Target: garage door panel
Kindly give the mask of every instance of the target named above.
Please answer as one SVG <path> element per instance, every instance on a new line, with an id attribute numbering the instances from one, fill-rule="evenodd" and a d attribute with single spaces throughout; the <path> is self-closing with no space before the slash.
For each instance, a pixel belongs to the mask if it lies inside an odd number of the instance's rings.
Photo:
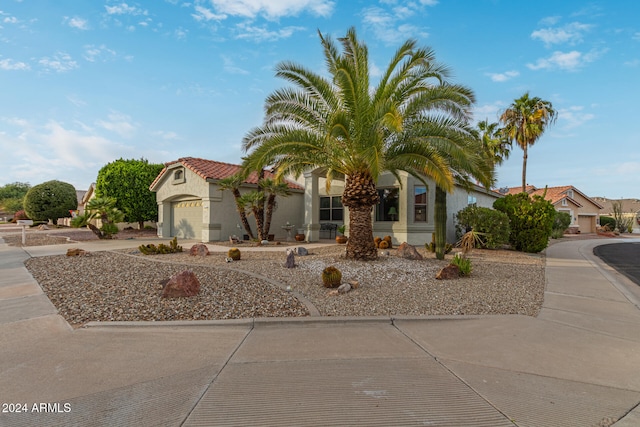
<path id="1" fill-rule="evenodd" d="M 172 212 L 171 235 L 181 238 L 190 239 L 200 238 L 202 229 L 202 204 L 201 200 L 188 200 L 172 203 Z"/>

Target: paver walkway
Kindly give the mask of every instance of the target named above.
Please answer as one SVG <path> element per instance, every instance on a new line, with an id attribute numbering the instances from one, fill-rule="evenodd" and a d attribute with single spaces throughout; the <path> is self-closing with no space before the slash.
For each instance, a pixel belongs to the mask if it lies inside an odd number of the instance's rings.
<path id="1" fill-rule="evenodd" d="M 319 318 L 198 322 L 101 324 L 72 330 L 53 308 L 21 263 L 28 257 L 56 253 L 56 247 L 11 248 L 0 242 L 0 403 L 8 410 L 25 403 L 26 413 L 0 413 L 0 426 L 146 425 L 150 426 L 345 425 L 378 426 L 401 425 L 468 426 L 585 426 L 609 425 L 618 418 L 617 427 L 640 426 L 640 328 L 640 305 L 635 284 L 591 255 L 593 248 L 603 240 L 561 242 L 547 249 L 545 304 L 539 317 L 501 316 L 433 318 Z"/>

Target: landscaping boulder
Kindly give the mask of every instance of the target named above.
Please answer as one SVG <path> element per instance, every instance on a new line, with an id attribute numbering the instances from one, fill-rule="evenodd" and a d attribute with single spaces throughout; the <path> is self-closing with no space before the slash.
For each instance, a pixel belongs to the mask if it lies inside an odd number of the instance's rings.
<path id="1" fill-rule="evenodd" d="M 82 249 L 76 248 L 71 248 L 67 250 L 66 255 L 69 256 L 82 256 L 86 254 L 86 251 Z"/>
<path id="2" fill-rule="evenodd" d="M 295 251 L 296 255 L 301 256 L 307 256 L 309 253 L 307 249 L 303 247 L 298 247 L 294 249 L 296 250 Z"/>
<path id="3" fill-rule="evenodd" d="M 287 249 L 287 255 L 286 259 L 285 264 L 284 266 L 287 268 L 294 268 L 295 266 L 295 255 L 293 250 L 291 250 Z"/>
<path id="4" fill-rule="evenodd" d="M 172 276 L 164 286 L 162 294 L 162 298 L 190 297 L 198 294 L 200 289 L 200 284 L 197 278 L 193 272 L 188 270 L 186 270 Z"/>
<path id="5" fill-rule="evenodd" d="M 423 256 L 419 253 L 415 247 L 404 242 L 397 249 L 397 254 L 401 257 L 406 259 L 415 260 L 422 260 Z"/>
<path id="6" fill-rule="evenodd" d="M 436 275 L 436 279 L 441 280 L 447 280 L 459 278 L 461 274 L 459 267 L 453 264 L 449 264 L 449 265 L 445 267 Z"/>
<path id="7" fill-rule="evenodd" d="M 207 246 L 202 243 L 198 243 L 193 245 L 190 249 L 190 255 L 193 256 L 205 256 L 209 255 L 209 251 Z"/>

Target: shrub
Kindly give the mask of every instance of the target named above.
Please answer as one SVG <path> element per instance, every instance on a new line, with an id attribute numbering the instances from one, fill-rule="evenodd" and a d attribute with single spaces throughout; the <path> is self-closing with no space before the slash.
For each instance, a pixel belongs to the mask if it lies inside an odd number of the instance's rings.
<path id="1" fill-rule="evenodd" d="M 340 270 L 333 266 L 328 266 L 323 270 L 322 275 L 322 281 L 325 287 L 334 288 L 340 286 L 342 278 L 342 274 Z"/>
<path id="2" fill-rule="evenodd" d="M 555 210 L 552 204 L 541 196 L 535 195 L 531 197 L 526 193 L 521 193 L 514 195 L 508 195 L 494 202 L 494 208 L 507 214 L 509 218 L 511 230 L 509 237 L 509 241 L 516 250 L 532 253 L 536 253 L 543 250 L 547 247 L 552 230 L 555 218 Z"/>
<path id="3" fill-rule="evenodd" d="M 612 217 L 606 216 L 600 216 L 600 225 L 603 227 L 608 226 L 609 230 L 613 230 L 614 229 L 616 224 L 616 220 Z"/>
<path id="4" fill-rule="evenodd" d="M 471 205 L 460 211 L 456 215 L 457 222 L 456 226 L 456 230 L 459 237 L 468 231 L 472 230 L 477 233 L 479 237 L 478 246 L 482 248 L 494 249 L 509 242 L 510 226 L 509 217 L 503 212 L 493 209 Z"/>
<path id="5" fill-rule="evenodd" d="M 564 230 L 554 229 L 552 231 L 551 238 L 554 239 L 558 239 L 563 237 L 564 235 Z"/>
<path id="6" fill-rule="evenodd" d="M 452 258 L 451 263 L 452 265 L 456 265 L 459 269 L 461 275 L 466 276 L 470 276 L 472 269 L 472 264 L 470 259 L 460 255 L 461 254 L 457 254 Z"/>
<path id="7" fill-rule="evenodd" d="M 237 261 L 241 259 L 241 251 L 237 248 L 232 248 L 230 249 L 229 250 L 227 256 L 233 260 L 233 261 Z"/>
<path id="8" fill-rule="evenodd" d="M 53 224 L 57 224 L 57 219 L 71 216 L 70 211 L 78 209 L 78 202 L 75 188 L 69 183 L 53 180 L 35 186 L 30 189 L 25 196 L 24 203 L 24 209 L 29 218 L 35 221 L 46 221 L 51 220 Z"/>
<path id="9" fill-rule="evenodd" d="M 554 219 L 553 230 L 561 232 L 561 234 L 568 229 L 571 222 L 571 216 L 569 213 L 565 212 L 556 211 L 555 217 Z"/>

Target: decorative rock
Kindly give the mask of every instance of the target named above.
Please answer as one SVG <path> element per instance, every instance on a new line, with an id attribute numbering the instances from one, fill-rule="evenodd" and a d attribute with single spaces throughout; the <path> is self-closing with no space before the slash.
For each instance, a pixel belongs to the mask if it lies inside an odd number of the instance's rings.
<path id="1" fill-rule="evenodd" d="M 422 260 L 423 256 L 419 253 L 415 247 L 404 242 L 397 248 L 397 252 L 399 256 L 406 259 L 415 260 Z"/>
<path id="2" fill-rule="evenodd" d="M 228 264 L 229 263 L 233 262 L 233 259 L 230 257 L 226 257 L 225 260 Z"/>
<path id="3" fill-rule="evenodd" d="M 299 256 L 307 256 L 309 253 L 307 249 L 303 247 L 299 247 L 295 248 L 295 253 Z"/>
<path id="4" fill-rule="evenodd" d="M 76 248 L 71 248 L 67 250 L 66 255 L 69 256 L 82 256 L 86 254 L 86 251 L 82 249 Z"/>
<path id="5" fill-rule="evenodd" d="M 291 250 L 287 250 L 287 256 L 286 261 L 284 266 L 287 268 L 294 268 L 295 266 L 295 255 L 293 251 Z"/>
<path id="6" fill-rule="evenodd" d="M 355 280 L 352 280 L 347 283 L 351 286 L 352 289 L 358 289 L 359 287 L 359 282 Z"/>
<path id="7" fill-rule="evenodd" d="M 329 290 L 328 295 L 333 296 L 334 296 L 338 295 L 338 291 L 339 290 L 335 289 L 330 291 Z"/>
<path id="8" fill-rule="evenodd" d="M 42 223 L 39 227 L 38 225 L 38 230 L 49 230 L 49 227 L 47 225 L 43 224 Z"/>
<path id="9" fill-rule="evenodd" d="M 197 278 L 193 272 L 188 270 L 186 270 L 172 276 L 164 287 L 162 297 L 164 298 L 187 297 L 193 296 L 198 294 L 200 289 L 200 284 Z"/>
<path id="10" fill-rule="evenodd" d="M 263 240 L 259 243 L 261 243 L 261 245 L 268 245 L 269 243 L 269 241 L 267 240 Z"/>
<path id="11" fill-rule="evenodd" d="M 193 245 L 190 249 L 190 255 L 193 256 L 205 256 L 209 255 L 209 251 L 207 246 L 202 243 L 198 243 Z"/>
<path id="12" fill-rule="evenodd" d="M 442 269 L 436 276 L 436 279 L 442 280 L 446 280 L 455 279 L 460 277 L 460 270 L 458 266 L 451 264 Z"/>
<path id="13" fill-rule="evenodd" d="M 349 292 L 351 289 L 351 285 L 348 283 L 346 283 L 339 286 L 337 290 L 339 294 L 343 294 Z"/>

